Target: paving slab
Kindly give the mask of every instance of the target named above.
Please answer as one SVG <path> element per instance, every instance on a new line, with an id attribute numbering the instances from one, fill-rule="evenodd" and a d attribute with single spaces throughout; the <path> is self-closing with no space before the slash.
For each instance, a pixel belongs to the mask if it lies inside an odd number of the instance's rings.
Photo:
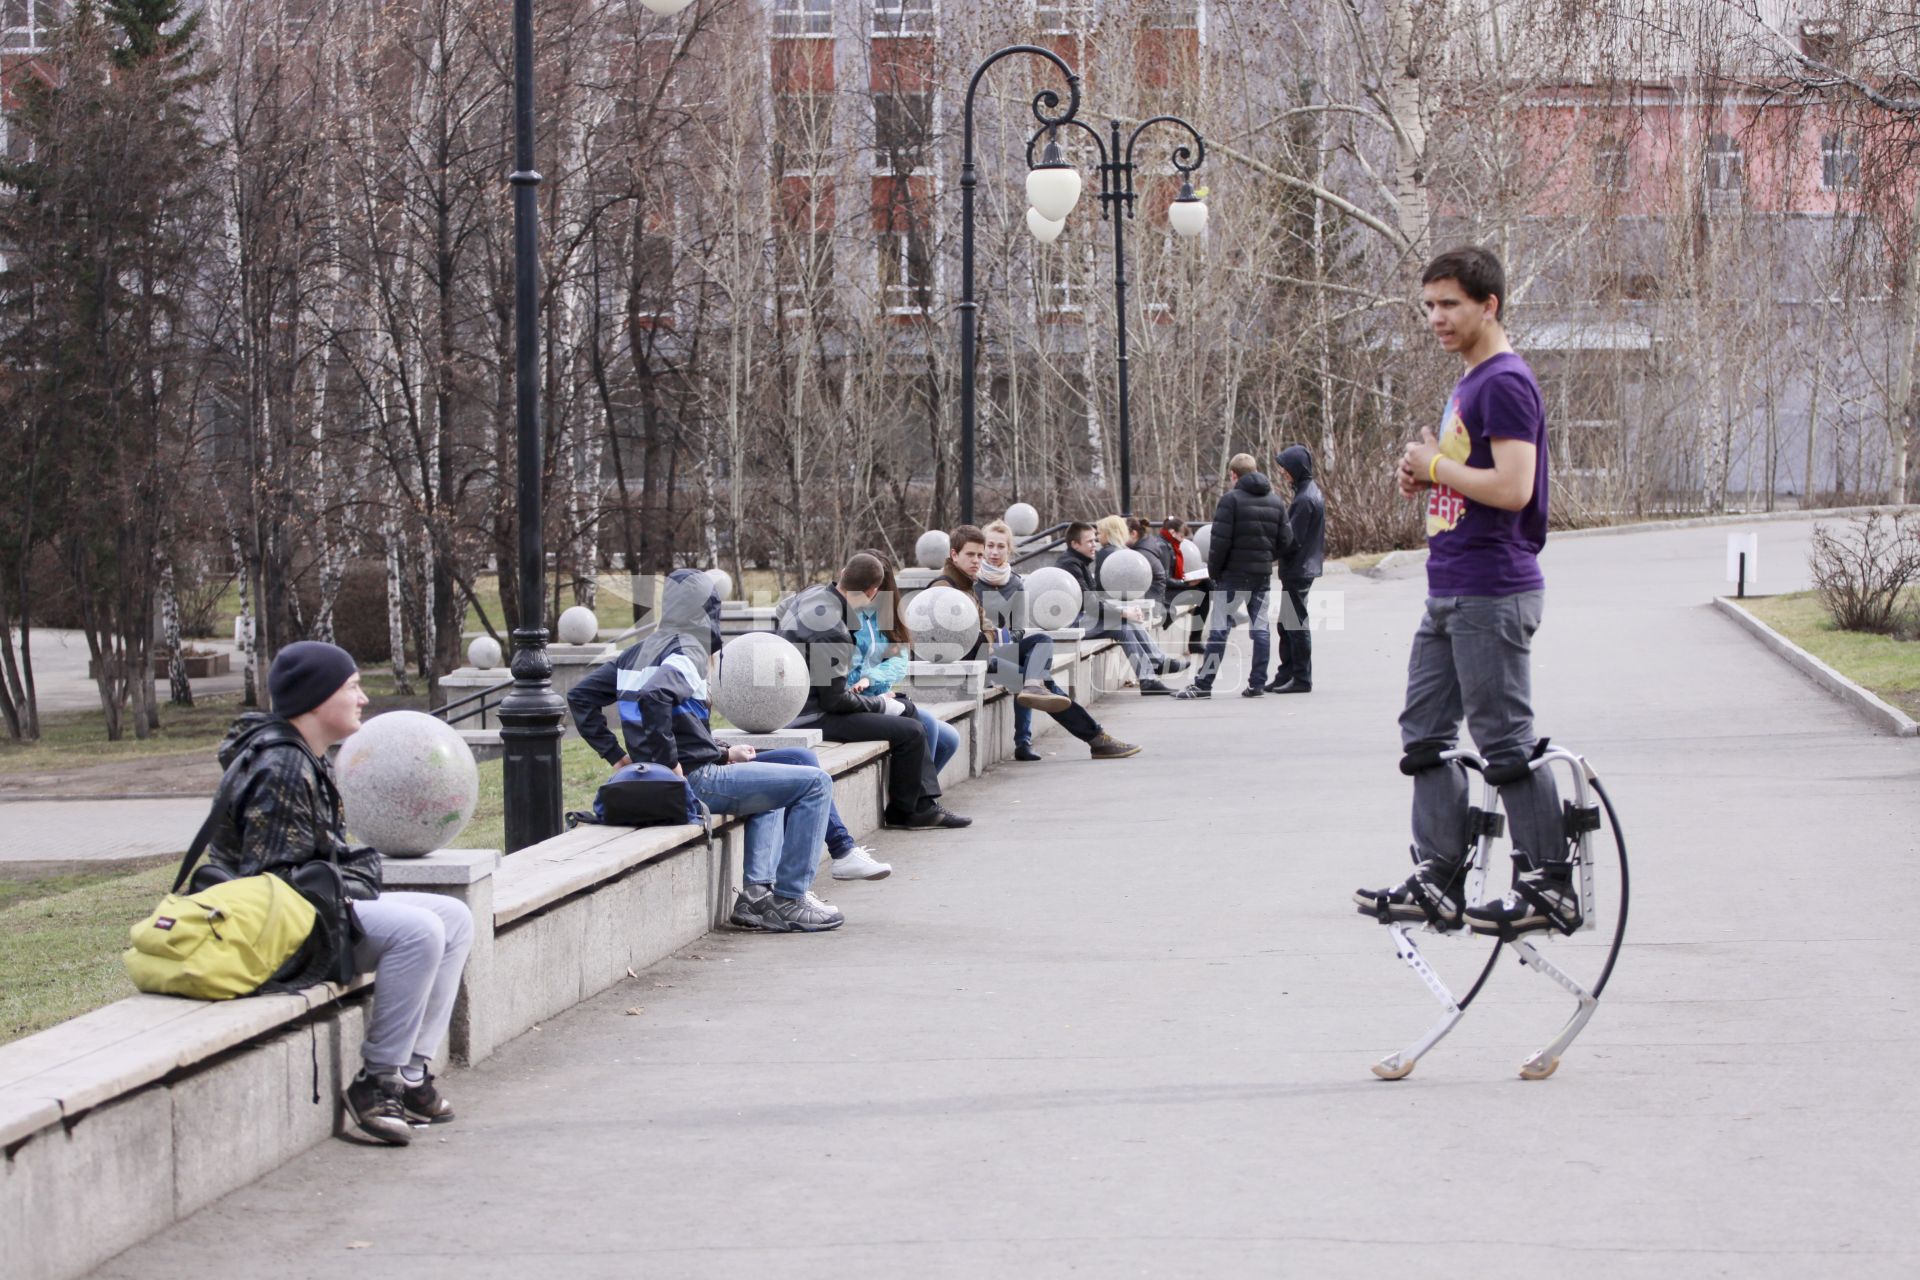
<path id="1" fill-rule="evenodd" d="M 195 798 L 120 800 L 16 800 L 0 802 L 0 863 L 77 863 L 106 862 L 186 851 L 208 813 L 211 794 Z"/>
<path id="2" fill-rule="evenodd" d="M 1435 1006 L 1346 896 L 1403 868 L 1407 785 L 1394 768 L 1405 653 L 1425 589 L 1419 573 L 1341 576 L 1346 630 L 1318 638 L 1314 695 L 1192 704 L 1119 697 L 1095 713 L 1144 754 L 1099 764 L 1067 749 L 1038 764 L 1007 764 L 950 797 L 976 823 L 962 832 L 881 833 L 876 852 L 896 869 L 883 883 L 821 884 L 850 924 L 820 937 L 714 935 L 442 1080 L 461 1116 L 402 1152 L 328 1143 L 106 1264 L 100 1275 L 147 1278 L 153 1257 L 193 1256 L 206 1239 L 236 1239 L 300 1277 L 975 1276 L 1912 1277 L 1920 1265 L 1910 1220 L 1920 1187 L 1920 1111 L 1906 1070 L 1920 1040 L 1920 958 L 1901 910 L 1920 878 L 1920 742 L 1881 736 L 1706 605 L 1722 588 L 1725 527 L 1572 540 L 1548 548 L 1549 602 L 1534 673 L 1542 730 L 1587 753 L 1618 799 L 1635 860 L 1630 940 L 1597 1017 L 1551 1081 L 1521 1083 L 1516 1066 L 1556 1030 L 1570 1003 L 1544 980 L 1503 963 L 1465 1021 L 1405 1082 L 1374 1081 L 1367 1065 L 1429 1024 Z M 1806 523 L 1761 527 L 1769 590 L 1802 585 Z M 1466 940 L 1435 940 L 1428 953 L 1449 978 L 1470 977 L 1482 952 Z M 1587 974 L 1602 951 L 1590 933 L 1546 950 Z"/>

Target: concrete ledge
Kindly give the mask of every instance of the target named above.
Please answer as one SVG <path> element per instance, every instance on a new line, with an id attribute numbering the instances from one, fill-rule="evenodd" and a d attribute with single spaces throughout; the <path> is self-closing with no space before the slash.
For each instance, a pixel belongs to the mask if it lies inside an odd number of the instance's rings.
<path id="1" fill-rule="evenodd" d="M 1821 686 L 1838 697 L 1880 731 L 1899 737 L 1920 737 L 1920 723 L 1794 643 L 1729 598 L 1719 597 L 1713 601 L 1714 608 L 1756 637 L 1766 647 Z"/>
<path id="2" fill-rule="evenodd" d="M 700 826 L 686 825 L 638 828 L 585 825 L 512 855 L 496 879 L 494 902 L 495 930 L 649 860 L 666 855 L 702 838 Z"/>

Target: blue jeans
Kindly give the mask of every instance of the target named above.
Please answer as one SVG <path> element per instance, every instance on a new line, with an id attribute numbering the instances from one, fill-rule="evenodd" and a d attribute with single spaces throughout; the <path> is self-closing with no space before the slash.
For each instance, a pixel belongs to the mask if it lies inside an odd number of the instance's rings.
<path id="1" fill-rule="evenodd" d="M 823 769 L 796 765 L 757 762 L 707 765 L 696 770 L 686 779 L 697 797 L 716 813 L 747 816 L 744 879 L 748 884 L 772 884 L 777 895 L 795 899 L 806 893 L 814 880 L 832 801 L 832 779 Z"/>
<path id="2" fill-rule="evenodd" d="M 1248 681 L 1249 687 L 1263 687 L 1267 679 L 1271 647 L 1271 636 L 1267 614 L 1269 586 L 1264 583 L 1255 588 L 1234 588 L 1216 589 L 1212 594 L 1208 634 L 1204 653 L 1193 683 L 1201 689 L 1212 689 L 1225 650 L 1227 637 L 1233 626 L 1232 616 L 1235 609 L 1244 603 L 1248 609 L 1252 648 L 1252 660 Z"/>
<path id="3" fill-rule="evenodd" d="M 960 742 L 958 731 L 935 717 L 930 711 L 915 704 L 917 717 L 925 732 L 932 755 L 933 768 L 936 775 L 949 762 L 957 750 Z"/>
<path id="4" fill-rule="evenodd" d="M 837 812 L 837 806 L 830 802 L 825 837 L 827 851 L 832 857 L 839 858 L 851 852 L 856 843 Z M 794 747 L 762 750 L 757 753 L 756 762 L 819 767 L 817 756 L 810 749 Z"/>

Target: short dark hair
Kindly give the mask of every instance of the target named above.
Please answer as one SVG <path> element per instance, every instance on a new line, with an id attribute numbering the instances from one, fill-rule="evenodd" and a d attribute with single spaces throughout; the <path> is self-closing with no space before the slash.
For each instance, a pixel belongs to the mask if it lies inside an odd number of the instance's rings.
<path id="1" fill-rule="evenodd" d="M 1422 285 L 1451 279 L 1474 301 L 1483 303 L 1492 298 L 1499 300 L 1495 319 L 1503 319 L 1507 292 L 1504 269 L 1498 257 L 1489 250 L 1476 246 L 1460 246 L 1441 253 L 1427 265 L 1421 277 Z"/>
<path id="2" fill-rule="evenodd" d="M 965 523 L 953 528 L 949 533 L 950 555 L 961 550 L 969 543 L 979 543 L 984 547 L 986 538 L 983 531 L 977 524 Z"/>
<path id="3" fill-rule="evenodd" d="M 862 593 L 880 588 L 884 583 L 886 572 L 884 563 L 874 555 L 858 552 L 850 558 L 839 574 L 838 584 L 843 591 Z"/>
<path id="4" fill-rule="evenodd" d="M 1074 521 L 1068 525 L 1066 533 L 1066 542 L 1070 545 L 1086 534 L 1095 530 L 1093 525 L 1083 521 Z"/>

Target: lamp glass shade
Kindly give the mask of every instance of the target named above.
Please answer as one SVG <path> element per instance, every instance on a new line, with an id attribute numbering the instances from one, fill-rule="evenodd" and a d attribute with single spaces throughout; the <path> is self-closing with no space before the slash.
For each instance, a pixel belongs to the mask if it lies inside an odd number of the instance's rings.
<path id="1" fill-rule="evenodd" d="M 659 16 L 670 17 L 675 15 L 689 6 L 693 0 L 640 0 L 641 4 L 651 12 Z"/>
<path id="2" fill-rule="evenodd" d="M 1168 207 L 1168 218 L 1174 232 L 1184 238 L 1196 238 L 1205 230 L 1208 219 L 1208 208 L 1205 202 L 1195 199 L 1182 199 L 1172 202 Z"/>
<path id="3" fill-rule="evenodd" d="M 1065 224 L 1064 219 L 1056 220 L 1046 218 L 1037 209 L 1029 208 L 1026 217 L 1026 224 L 1032 235 L 1043 244 L 1051 244 L 1062 234 Z"/>
<path id="4" fill-rule="evenodd" d="M 1076 204 L 1082 189 L 1082 179 L 1080 173 L 1069 165 L 1042 165 L 1031 169 L 1025 182 L 1029 204 L 1045 219 L 1056 222 L 1063 221 Z"/>

